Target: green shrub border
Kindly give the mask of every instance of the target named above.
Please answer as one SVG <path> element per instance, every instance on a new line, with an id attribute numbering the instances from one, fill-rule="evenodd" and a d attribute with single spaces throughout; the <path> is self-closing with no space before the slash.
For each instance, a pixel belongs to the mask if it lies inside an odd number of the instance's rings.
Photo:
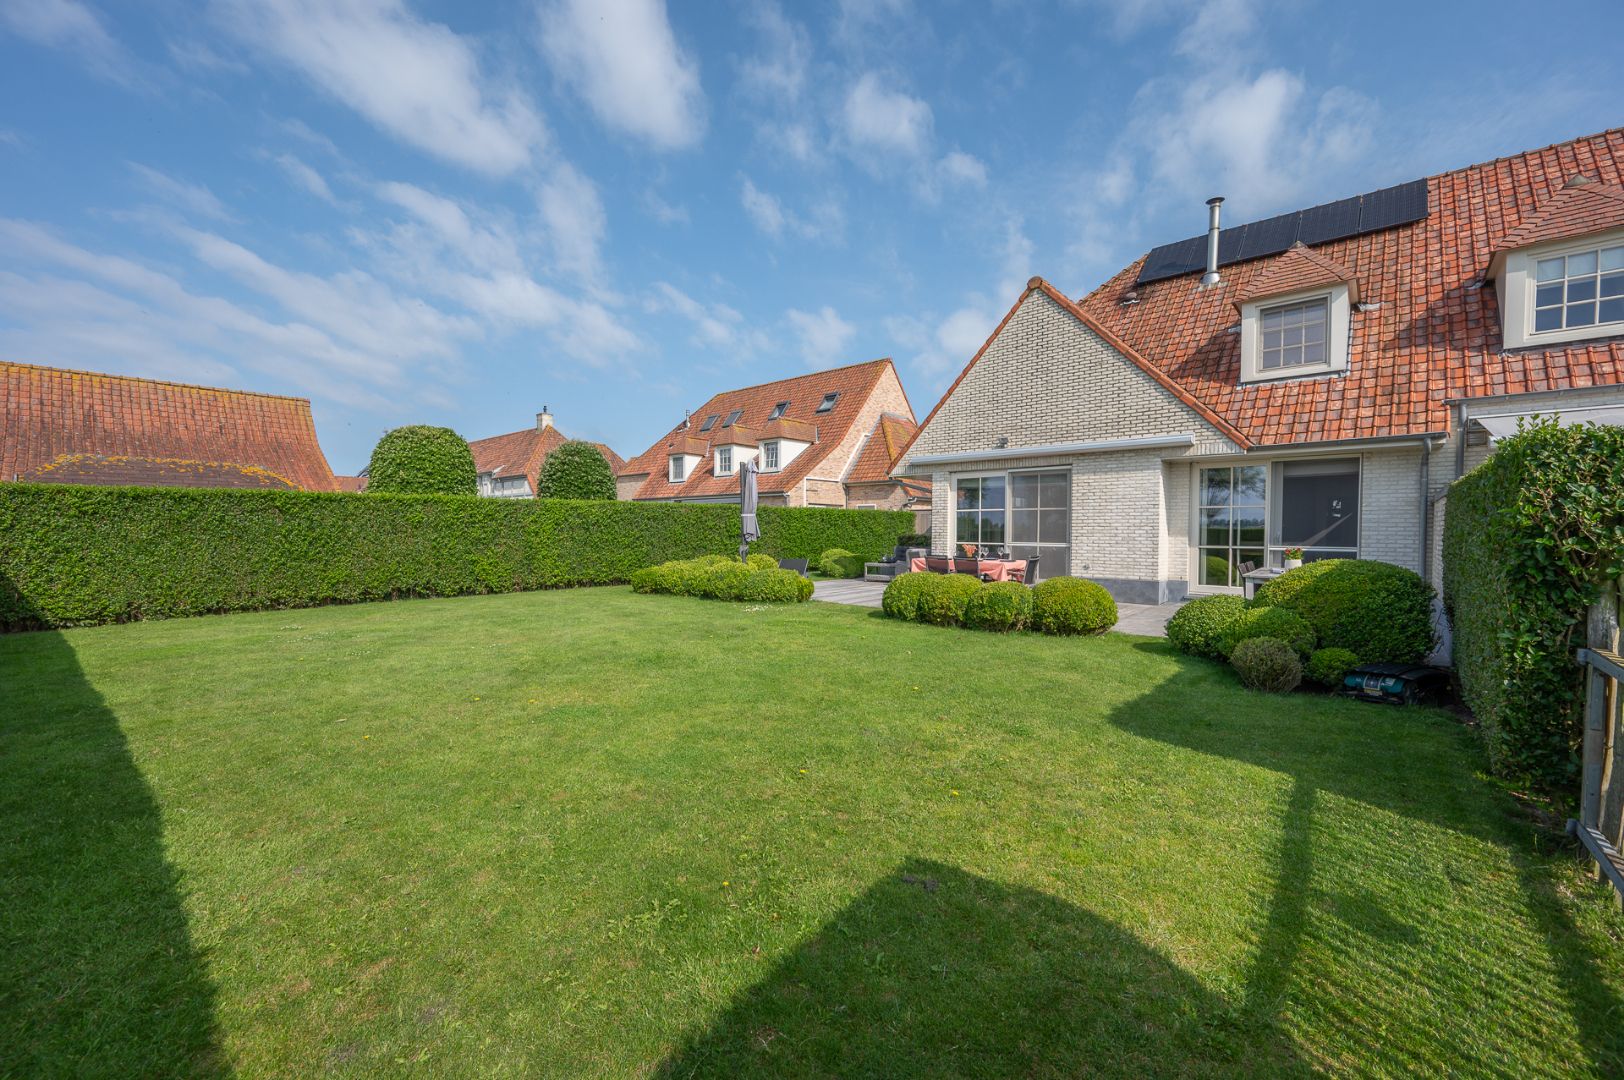
<path id="1" fill-rule="evenodd" d="M 1574 654 L 1585 642 L 1587 612 L 1605 583 L 1624 574 L 1624 428 L 1589 425 L 1559 427 L 1547 421 L 1503 441 L 1490 459 L 1451 485 L 1447 498 L 1443 544 L 1444 600 L 1453 635 L 1453 655 L 1465 701 L 1481 723 L 1493 769 L 1502 776 L 1552 791 L 1570 788 L 1578 770 L 1577 748 L 1582 732 L 1582 676 Z"/>
<path id="2" fill-rule="evenodd" d="M 106 487 L 0 483 L 0 629 L 15 630 L 426 596 L 447 596 L 627 582 L 640 567 L 707 554 L 736 555 L 741 537 L 738 506 L 596 501 L 482 499 L 462 496 L 323 493 L 211 489 Z M 759 516 L 764 536 L 752 549 L 775 558 L 816 557 L 833 546 L 876 557 L 891 550 L 896 534 L 912 525 L 912 512 L 762 507 Z"/>

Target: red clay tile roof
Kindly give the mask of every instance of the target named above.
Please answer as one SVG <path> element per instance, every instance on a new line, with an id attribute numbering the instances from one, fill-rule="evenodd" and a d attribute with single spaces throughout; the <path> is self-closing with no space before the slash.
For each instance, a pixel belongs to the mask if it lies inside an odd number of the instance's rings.
<path id="1" fill-rule="evenodd" d="M 1624 227 L 1624 187 L 1593 182 L 1581 176 L 1569 180 L 1563 188 L 1540 202 L 1535 212 L 1502 239 L 1496 250 L 1509 250 L 1546 241 L 1578 236 Z"/>
<path id="2" fill-rule="evenodd" d="M 254 466 L 177 459 L 87 454 L 66 454 L 22 474 L 19 479 L 25 482 L 75 484 L 103 486 L 188 487 L 219 487 L 245 489 L 297 490 L 297 486 L 287 479 Z"/>
<path id="3" fill-rule="evenodd" d="M 846 478 L 847 483 L 869 483 L 885 481 L 890 478 L 892 469 L 904 447 L 909 443 L 917 425 L 910 419 L 891 413 L 882 413 L 864 444 Z"/>
<path id="4" fill-rule="evenodd" d="M 303 399 L 0 361 L 0 479 L 10 480 L 68 456 L 179 461 L 262 470 L 300 489 L 320 491 L 336 490 L 332 472 L 318 444 L 308 400 Z M 198 473 L 196 486 L 226 486 L 224 473 Z"/>
<path id="5" fill-rule="evenodd" d="M 1444 432 L 1450 425 L 1449 399 L 1624 383 L 1624 337 L 1508 353 L 1502 350 L 1496 291 L 1479 280 L 1495 251 L 1555 227 L 1551 203 L 1572 176 L 1584 174 L 1606 189 L 1624 183 L 1624 128 L 1437 175 L 1428 179 L 1430 215 L 1416 223 L 1320 245 L 1313 251 L 1351 271 L 1360 284 L 1362 302 L 1379 306 L 1352 314 L 1350 365 L 1345 375 L 1239 385 L 1239 335 L 1227 332 L 1236 323 L 1234 300 L 1251 292 L 1286 254 L 1225 267 L 1221 285 L 1198 288 L 1199 273 L 1137 286 L 1138 303 L 1121 303 L 1137 279 L 1143 257 L 1076 304 L 1083 320 L 1104 330 L 1243 435 L 1242 446 Z M 1581 186 L 1560 205 L 1611 205 L 1611 196 L 1592 199 Z M 1559 227 L 1590 230 L 1595 218 L 1580 216 Z"/>
<path id="6" fill-rule="evenodd" d="M 509 477 L 522 474 L 528 479 L 532 493 L 536 490 L 540 471 L 548 455 L 569 439 L 554 426 L 543 429 L 534 427 L 473 441 L 469 445 L 474 457 L 477 473 L 490 473 L 497 477 Z M 605 444 L 592 443 L 603 455 L 616 475 L 625 465 L 624 460 Z"/>
<path id="7" fill-rule="evenodd" d="M 350 493 L 360 493 L 365 491 L 368 485 L 368 477 L 362 476 L 356 476 L 334 475 L 335 490 Z"/>
<path id="8" fill-rule="evenodd" d="M 738 494 L 738 475 L 715 476 L 713 447 L 724 444 L 729 435 L 718 425 L 709 432 L 700 432 L 701 418 L 714 414 L 724 418 L 735 410 L 743 410 L 739 424 L 764 426 L 777 403 L 789 401 L 783 418 L 813 427 L 817 439 L 780 472 L 762 472 L 758 477 L 758 492 L 786 492 L 815 472 L 834 480 L 838 477 L 818 471 L 828 454 L 837 447 L 883 376 L 895 371 L 887 358 L 719 393 L 692 414 L 693 421 L 685 433 L 680 425 L 628 463 L 623 471 L 627 475 L 649 474 L 634 499 L 718 497 Z M 679 438 L 706 442 L 703 460 L 683 483 L 669 482 L 668 459 Z M 814 411 L 829 392 L 841 395 L 831 411 L 820 414 Z"/>
<path id="9" fill-rule="evenodd" d="M 1348 283 L 1350 287 L 1350 303 L 1358 301 L 1356 280 L 1351 271 L 1298 242 L 1285 252 L 1270 261 L 1270 267 L 1254 279 L 1248 290 L 1236 298 L 1235 306 L 1263 299 L 1336 283 Z"/>

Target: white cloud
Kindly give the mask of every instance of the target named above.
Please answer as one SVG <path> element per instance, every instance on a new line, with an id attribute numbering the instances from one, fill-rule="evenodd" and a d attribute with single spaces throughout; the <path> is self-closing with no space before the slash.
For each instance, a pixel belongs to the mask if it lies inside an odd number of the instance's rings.
<path id="1" fill-rule="evenodd" d="M 332 205 L 339 205 L 339 201 L 322 175 L 295 155 L 284 153 L 275 156 L 274 160 L 294 184 L 314 196 Z"/>
<path id="2" fill-rule="evenodd" d="M 100 15 L 88 5 L 76 0 L 5 0 L 0 6 L 0 25 L 35 45 L 62 50 L 72 55 L 93 74 L 128 87 L 138 86 L 142 82 L 135 59 L 107 30 Z"/>
<path id="3" fill-rule="evenodd" d="M 702 138 L 705 126 L 705 102 L 696 61 L 679 47 L 671 27 L 663 0 L 548 0 L 540 6 L 540 46 L 561 79 L 574 88 L 606 126 L 644 140 L 663 150 L 692 146 Z"/>
<path id="4" fill-rule="evenodd" d="M 763 49 L 740 62 L 740 85 L 746 93 L 770 102 L 792 104 L 798 102 L 805 90 L 812 51 L 811 36 L 803 25 L 787 18 L 779 5 L 771 0 L 763 0 L 747 10 L 746 19 L 756 27 L 763 41 Z"/>
<path id="5" fill-rule="evenodd" d="M 846 134 L 855 146 L 916 157 L 925 152 L 931 140 L 932 111 L 926 102 L 884 85 L 877 74 L 868 71 L 859 78 L 847 95 L 843 113 Z"/>
<path id="6" fill-rule="evenodd" d="M 568 164 L 561 164 L 554 169 L 538 191 L 538 203 L 542 220 L 548 231 L 553 253 L 553 265 L 556 271 L 590 286 L 600 285 L 603 271 L 600 250 L 607 228 L 606 214 L 597 190 L 589 179 Z"/>
<path id="7" fill-rule="evenodd" d="M 645 209 L 658 222 L 667 225 L 688 223 L 690 219 L 689 212 L 685 206 L 668 202 L 656 189 L 650 188 L 644 192 L 643 202 Z"/>
<path id="8" fill-rule="evenodd" d="M 815 312 L 807 312 L 792 308 L 786 312 L 786 319 L 798 338 L 801 355 L 809 367 L 816 368 L 834 366 L 843 362 L 844 355 L 856 333 L 856 328 L 842 319 L 833 307 L 826 305 Z"/>
<path id="9" fill-rule="evenodd" d="M 761 190 L 746 176 L 742 179 L 741 194 L 741 205 L 758 230 L 771 237 L 778 238 L 783 234 L 787 217 L 781 202 L 774 196 Z"/>
<path id="10" fill-rule="evenodd" d="M 982 188 L 986 186 L 988 178 L 985 164 L 973 155 L 955 150 L 945 155 L 939 163 L 938 168 L 945 179 L 971 187 Z"/>
<path id="11" fill-rule="evenodd" d="M 668 282 L 656 282 L 644 305 L 644 310 L 653 314 L 669 313 L 677 315 L 691 323 L 694 328 L 693 343 L 701 347 L 727 350 L 731 359 L 749 359 L 767 350 L 768 342 L 767 335 L 744 326 L 744 316 L 731 306 L 721 303 L 702 303 Z"/>
<path id="12" fill-rule="evenodd" d="M 167 42 L 166 48 L 171 60 L 182 69 L 201 74 L 217 74 L 221 73 L 246 74 L 249 68 L 239 60 L 223 55 L 207 44 L 197 39 L 185 39 Z"/>
<path id="13" fill-rule="evenodd" d="M 825 244 L 837 244 L 844 238 L 845 215 L 839 204 L 831 200 L 820 201 L 805 216 L 789 210 L 778 197 L 757 187 L 748 176 L 741 177 L 741 203 L 747 215 L 759 231 L 776 240 L 788 235 Z"/>
<path id="14" fill-rule="evenodd" d="M 193 214 L 219 220 L 233 220 L 232 216 L 219 199 L 206 186 L 179 180 L 144 164 L 129 162 L 129 166 L 146 188 L 159 197 Z"/>
<path id="15" fill-rule="evenodd" d="M 493 175 L 506 175 L 527 165 L 544 137 L 542 120 L 530 101 L 514 87 L 501 87 L 485 75 L 472 45 L 442 24 L 421 21 L 396 0 L 220 0 L 225 23 L 248 45 L 265 50 L 296 69 L 326 91 L 398 139 L 445 160 Z"/>
<path id="16" fill-rule="evenodd" d="M 0 129 L 0 145 L 7 145 L 19 150 L 24 148 L 24 139 L 18 132 L 8 129 Z"/>

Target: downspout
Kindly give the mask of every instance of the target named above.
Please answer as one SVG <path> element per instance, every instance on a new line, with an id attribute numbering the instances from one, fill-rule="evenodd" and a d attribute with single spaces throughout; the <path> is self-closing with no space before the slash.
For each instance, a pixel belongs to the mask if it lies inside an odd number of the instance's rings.
<path id="1" fill-rule="evenodd" d="M 1459 479 L 1464 473 L 1466 443 L 1468 435 L 1465 402 L 1458 402 L 1456 406 L 1456 435 L 1457 441 L 1455 471 L 1455 479 Z"/>
<path id="2" fill-rule="evenodd" d="M 1428 562 L 1430 551 L 1430 459 L 1432 451 L 1432 440 L 1423 439 L 1419 472 L 1420 490 L 1419 502 L 1420 510 L 1420 559 L 1418 563 L 1422 577 L 1430 581 Z"/>

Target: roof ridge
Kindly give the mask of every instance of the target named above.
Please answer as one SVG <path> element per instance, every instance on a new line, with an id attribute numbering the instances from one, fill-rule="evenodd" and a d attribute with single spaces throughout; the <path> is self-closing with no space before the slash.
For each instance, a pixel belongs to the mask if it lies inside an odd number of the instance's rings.
<path id="1" fill-rule="evenodd" d="M 309 406 L 311 400 L 306 397 L 228 388 L 138 376 L 36 364 L 20 361 L 0 359 L 0 368 L 16 368 L 28 371 L 56 373 L 147 384 L 186 389 L 206 391 L 234 396 L 267 398 L 271 400 L 297 402 Z"/>
<path id="2" fill-rule="evenodd" d="M 706 403 L 720 396 L 753 390 L 778 383 L 828 374 L 872 365 L 893 364 L 893 359 L 888 356 L 865 361 L 847 364 L 799 375 L 788 376 L 777 379 L 771 379 L 714 393 L 705 399 Z"/>

